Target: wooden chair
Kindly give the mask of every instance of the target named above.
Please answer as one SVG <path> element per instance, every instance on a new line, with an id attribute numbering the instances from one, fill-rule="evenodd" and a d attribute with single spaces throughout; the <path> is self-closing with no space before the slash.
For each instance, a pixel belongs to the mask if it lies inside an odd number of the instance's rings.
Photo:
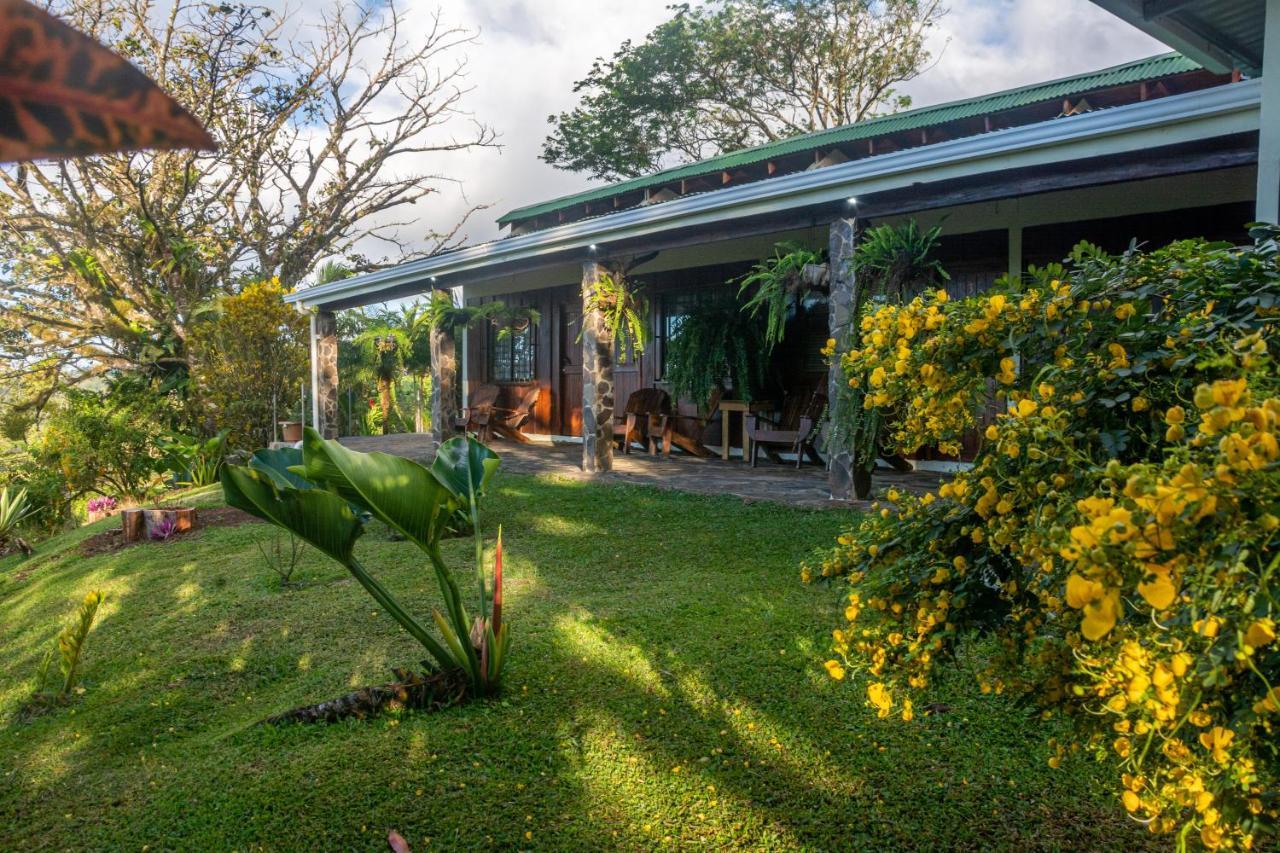
<path id="1" fill-rule="evenodd" d="M 534 409 L 540 397 L 541 388 L 536 385 L 525 390 L 514 408 L 509 409 L 495 406 L 491 409 L 490 424 L 492 429 L 501 435 L 521 443 L 526 443 L 530 441 L 520 430 L 523 425 L 532 419 Z"/>
<path id="2" fill-rule="evenodd" d="M 818 428 L 827 407 L 827 397 L 819 391 L 804 396 L 791 394 L 784 398 L 782 414 L 776 421 L 756 414 L 747 414 L 747 432 L 751 447 L 751 466 L 756 468 L 759 448 L 763 447 L 774 461 L 782 462 L 773 448 L 779 448 L 796 454 L 796 469 L 800 468 L 806 456 L 817 465 L 825 464 L 816 447 Z"/>
<path id="3" fill-rule="evenodd" d="M 711 393 L 706 404 L 695 414 L 683 414 L 673 411 L 669 419 L 674 422 L 671 432 L 671 442 L 687 452 L 700 458 L 712 458 L 715 454 L 701 443 L 701 437 L 717 413 L 725 391 L 717 386 Z M 678 427 L 686 424 L 684 432 Z"/>
<path id="4" fill-rule="evenodd" d="M 615 414 L 615 439 L 620 440 L 623 454 L 630 454 L 632 440 L 647 444 L 650 454 L 657 453 L 657 438 L 661 436 L 664 456 L 669 456 L 672 439 L 671 400 L 668 392 L 657 388 L 647 388 L 632 392 L 623 411 Z M 621 432 L 616 431 L 621 423 Z"/>
<path id="5" fill-rule="evenodd" d="M 464 408 L 454 422 L 455 429 L 462 433 L 474 433 L 481 441 L 486 442 L 492 439 L 491 423 L 493 410 L 500 392 L 499 386 L 492 384 L 482 384 L 473 389 L 468 406 Z"/>

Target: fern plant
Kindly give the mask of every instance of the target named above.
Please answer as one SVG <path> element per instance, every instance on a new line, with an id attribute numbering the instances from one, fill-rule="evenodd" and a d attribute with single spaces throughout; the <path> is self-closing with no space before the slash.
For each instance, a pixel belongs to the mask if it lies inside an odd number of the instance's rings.
<path id="1" fill-rule="evenodd" d="M 58 635 L 55 646 L 47 652 L 37 673 L 36 699 L 46 701 L 62 702 L 67 700 L 76 687 L 85 644 L 101 604 L 105 597 L 103 593 L 95 590 L 88 593 L 82 601 L 74 618 Z M 56 691 L 48 689 L 55 652 L 58 659 L 61 683 Z"/>
<path id="2" fill-rule="evenodd" d="M 940 261 L 934 256 L 940 239 L 941 227 L 935 226 L 927 231 L 921 231 L 915 219 L 911 219 L 898 226 L 886 225 L 869 229 L 863 234 L 854 251 L 852 259 L 853 271 L 868 285 L 866 291 L 880 296 L 893 303 L 907 302 L 924 289 L 937 286 L 948 280 L 949 276 Z"/>
<path id="3" fill-rule="evenodd" d="M 541 320 L 540 312 L 529 306 L 507 306 L 503 301 L 494 301 L 472 306 L 457 305 L 451 295 L 437 291 L 428 302 L 425 313 L 428 323 L 432 329 L 443 328 L 458 329 L 472 326 L 485 320 L 493 324 L 500 338 L 515 332 L 522 332 L 531 324 L 538 324 Z"/>
<path id="4" fill-rule="evenodd" d="M 806 267 L 813 268 L 822 264 L 822 253 L 793 242 L 784 242 L 776 245 L 774 256 L 757 263 L 739 282 L 738 299 L 748 296 L 740 309 L 754 317 L 763 313 L 766 318 L 765 337 L 766 345 L 771 348 L 784 339 L 788 314 L 793 306 L 821 288 L 806 271 Z"/>
<path id="5" fill-rule="evenodd" d="M 649 304 L 640 287 L 631 285 L 623 275 L 604 273 L 598 279 L 591 293 L 584 302 L 584 311 L 597 311 L 601 314 L 607 335 L 617 344 L 619 362 L 625 363 L 629 352 L 643 353 L 650 338 L 649 327 Z"/>
<path id="6" fill-rule="evenodd" d="M 765 390 L 769 362 L 763 326 L 759 318 L 742 312 L 735 303 L 715 303 L 695 308 L 683 318 L 666 344 L 664 378 L 675 398 L 695 401 L 700 405 L 710 397 L 713 390 L 724 385 L 728 379 L 738 397 L 748 401 L 759 398 Z"/>

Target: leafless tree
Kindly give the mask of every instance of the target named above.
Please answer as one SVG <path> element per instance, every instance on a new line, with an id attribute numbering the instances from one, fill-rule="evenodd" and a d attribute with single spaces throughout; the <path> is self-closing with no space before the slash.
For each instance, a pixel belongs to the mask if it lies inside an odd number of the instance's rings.
<path id="1" fill-rule="evenodd" d="M 475 36 L 444 21 L 439 13 L 409 25 L 394 2 L 359 5 L 337 2 L 307 20 L 258 6 L 173 0 L 70 0 L 55 11 L 131 60 L 196 115 L 220 144 L 218 152 L 138 152 L 51 163 L 28 163 L 0 169 L 0 275 L 0 345 L 13 373 L 60 364 L 71 382 L 113 368 L 144 369 L 160 376 L 186 374 L 189 330 L 215 298 L 251 278 L 275 276 L 292 288 L 323 258 L 344 254 L 357 272 L 379 265 L 354 253 L 357 243 L 371 239 L 387 245 L 386 263 L 454 247 L 465 219 L 434 228 L 420 223 L 422 204 L 455 181 L 438 169 L 453 155 L 496 144 L 493 130 L 466 112 L 466 49 Z"/>

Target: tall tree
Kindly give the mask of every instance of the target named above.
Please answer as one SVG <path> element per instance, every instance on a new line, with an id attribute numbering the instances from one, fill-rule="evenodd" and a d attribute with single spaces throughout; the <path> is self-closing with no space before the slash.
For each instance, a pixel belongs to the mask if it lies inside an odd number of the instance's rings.
<path id="1" fill-rule="evenodd" d="M 610 60 L 597 59 L 587 76 L 574 85 L 582 100 L 573 110 L 548 117 L 554 129 L 544 142 L 542 158 L 553 166 L 610 180 L 641 175 L 668 166 L 799 134 L 846 124 L 908 106 L 911 100 L 894 88 L 920 74 L 931 60 L 925 37 L 945 13 L 941 0 L 712 0 L 704 6 L 675 5 L 673 17 L 656 28 L 639 44 L 624 42 Z"/>
<path id="2" fill-rule="evenodd" d="M 0 268 L 0 340 L 17 371 L 52 360 L 64 366 L 70 382 L 118 367 L 180 378 L 188 372 L 191 327 L 218 294 L 237 291 L 239 282 L 274 277 L 291 289 L 324 257 L 351 254 L 353 244 L 371 239 L 388 245 L 392 262 L 456 245 L 459 222 L 429 233 L 405 231 L 415 220 L 407 211 L 445 186 L 436 173 L 443 155 L 494 144 L 494 133 L 465 112 L 465 49 L 473 36 L 432 16 L 416 17 L 410 27 L 394 2 L 355 6 L 334 0 L 327 10 L 307 9 L 308 20 L 245 4 L 147 0 L 64 0 L 54 11 L 131 60 L 190 109 L 220 143 L 218 152 L 152 152 L 101 156 L 57 163 L 28 163 L 0 169 L 0 249 L 7 260 Z M 410 252 L 410 240 L 425 248 Z"/>

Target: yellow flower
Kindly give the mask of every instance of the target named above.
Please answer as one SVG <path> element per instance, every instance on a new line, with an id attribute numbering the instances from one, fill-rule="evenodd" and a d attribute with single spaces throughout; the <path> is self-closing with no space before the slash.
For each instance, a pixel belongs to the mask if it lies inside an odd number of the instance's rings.
<path id="1" fill-rule="evenodd" d="M 1255 648 L 1259 648 L 1268 644 L 1276 639 L 1275 622 L 1269 618 L 1262 618 L 1254 621 L 1245 632 L 1244 640 L 1247 645 Z"/>
<path id="2" fill-rule="evenodd" d="M 1163 610 L 1169 607 L 1175 599 L 1177 594 L 1177 588 L 1170 578 L 1169 571 L 1155 571 L 1152 580 L 1139 583 L 1137 587 L 1138 592 L 1151 607 L 1157 610 Z"/>
<path id="3" fill-rule="evenodd" d="M 1139 795 L 1131 791 L 1127 790 L 1122 793 L 1122 801 L 1126 810 L 1130 812 L 1136 812 L 1141 806 Z"/>
<path id="4" fill-rule="evenodd" d="M 1081 623 L 1081 631 L 1085 638 L 1091 641 L 1098 640 L 1110 632 L 1118 620 L 1121 610 L 1121 604 L 1120 593 L 1118 589 L 1110 589 L 1100 599 L 1087 605 L 1083 609 L 1083 617 Z"/>
<path id="5" fill-rule="evenodd" d="M 845 668 L 836 660 L 827 660 L 824 665 L 829 675 L 834 679 L 838 681 L 844 679 L 846 672 Z"/>
<path id="6" fill-rule="evenodd" d="M 1185 419 L 1185 410 L 1180 406 L 1173 406 L 1168 409 L 1165 414 L 1164 419 L 1166 423 L 1171 425 L 1184 423 Z"/>
<path id="7" fill-rule="evenodd" d="M 1136 310 L 1132 304 L 1126 302 L 1119 305 L 1115 310 L 1114 314 L 1116 319 L 1123 322 L 1135 315 Z"/>
<path id="8" fill-rule="evenodd" d="M 877 682 L 868 686 L 868 697 L 871 703 L 877 709 L 879 718 L 887 717 L 893 706 L 893 701 L 890 692 L 883 683 Z"/>
<path id="9" fill-rule="evenodd" d="M 913 702 L 909 699 L 904 699 L 901 715 L 903 721 L 911 721 L 913 718 Z"/>
<path id="10" fill-rule="evenodd" d="M 1233 731 L 1219 726 L 1216 726 L 1210 730 L 1202 733 L 1199 737 L 1200 743 L 1211 752 L 1213 759 L 1220 764 L 1225 764 L 1228 760 L 1227 749 L 1236 735 Z"/>
<path id="11" fill-rule="evenodd" d="M 1066 599 L 1069 606 L 1075 609 L 1080 609 L 1102 597 L 1104 588 L 1102 584 L 1084 577 L 1078 574 L 1072 574 L 1068 579 L 1066 585 Z"/>

